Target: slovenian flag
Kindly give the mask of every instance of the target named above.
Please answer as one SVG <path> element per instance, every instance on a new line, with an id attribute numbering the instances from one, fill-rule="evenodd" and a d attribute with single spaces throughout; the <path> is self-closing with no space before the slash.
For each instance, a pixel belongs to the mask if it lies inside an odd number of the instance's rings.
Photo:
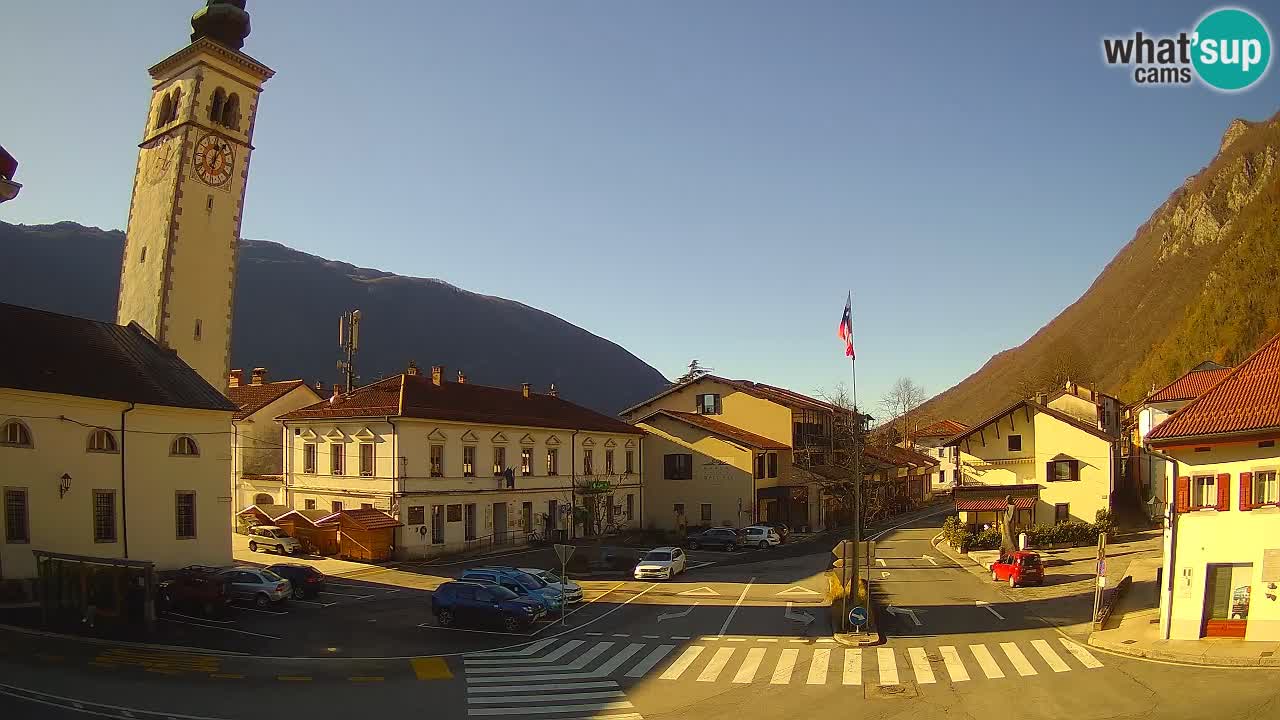
<path id="1" fill-rule="evenodd" d="M 838 333 L 839 337 L 845 342 L 845 348 L 846 356 L 854 359 L 855 355 L 853 340 L 853 332 L 851 314 L 851 292 L 847 298 L 842 319 L 840 322 Z"/>

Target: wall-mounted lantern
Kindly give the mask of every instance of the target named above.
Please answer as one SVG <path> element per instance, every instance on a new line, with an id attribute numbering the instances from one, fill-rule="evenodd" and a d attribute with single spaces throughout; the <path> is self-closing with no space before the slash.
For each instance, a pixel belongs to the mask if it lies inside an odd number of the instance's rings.
<path id="1" fill-rule="evenodd" d="M 68 492 L 71 488 L 72 477 L 69 474 L 65 473 L 60 477 L 59 494 L 61 500 Z"/>

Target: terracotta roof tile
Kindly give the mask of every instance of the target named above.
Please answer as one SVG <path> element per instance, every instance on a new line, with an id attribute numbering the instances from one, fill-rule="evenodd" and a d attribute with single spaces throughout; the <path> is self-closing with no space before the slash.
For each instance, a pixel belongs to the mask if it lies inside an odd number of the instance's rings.
<path id="1" fill-rule="evenodd" d="M 363 508 L 361 509 L 343 510 L 338 515 L 339 522 L 348 521 L 363 529 L 368 530 L 398 527 L 402 525 L 399 521 L 384 512 L 374 509 Z"/>
<path id="2" fill-rule="evenodd" d="M 949 438 L 959 433 L 967 431 L 969 427 L 956 421 L 948 419 L 943 419 L 930 424 L 915 433 L 915 437 L 920 438 Z"/>
<path id="3" fill-rule="evenodd" d="M 467 383 L 443 382 L 437 387 L 428 376 L 400 374 L 357 389 L 338 398 L 337 403 L 327 400 L 282 415 L 280 419 L 289 420 L 357 418 L 383 416 L 404 417 L 488 424 L 554 428 L 639 435 L 644 433 L 628 424 L 551 395 L 532 393 L 526 399 L 521 391 Z"/>
<path id="4" fill-rule="evenodd" d="M 1066 413 L 1034 401 L 1030 399 L 1023 399 L 1016 402 L 986 419 L 959 433 L 947 439 L 944 445 L 949 446 L 957 445 L 976 430 L 980 430 L 994 423 L 1022 407 L 1026 406 L 1038 413 L 1045 414 L 1082 430 L 1103 439 L 1112 440 L 1118 439 L 1099 427 L 1090 424 Z"/>
<path id="5" fill-rule="evenodd" d="M 1247 359 L 1220 379 L 1217 383 L 1155 428 L 1147 437 L 1151 440 L 1169 439 L 1273 429 L 1280 428 L 1280 334 L 1264 344 Z"/>
<path id="6" fill-rule="evenodd" d="M 235 406 L 172 351 L 159 345 L 134 324 L 125 326 L 0 303 L 0 336 L 17 350 L 0 355 L 0 387 L 150 405 L 207 410 L 234 411 Z"/>
<path id="7" fill-rule="evenodd" d="M 703 429 L 709 432 L 738 441 L 758 449 L 786 450 L 790 446 L 700 414 L 666 410 L 659 410 L 638 421 L 642 422 L 657 415 L 663 415 Z"/>
<path id="8" fill-rule="evenodd" d="M 226 396 L 239 407 L 233 416 L 233 420 L 241 420 L 251 415 L 300 386 L 304 385 L 304 380 L 288 380 L 254 385 L 250 384 L 227 388 Z"/>
<path id="9" fill-rule="evenodd" d="M 984 512 L 993 511 L 1003 511 L 1007 506 L 1006 500 L 1002 498 L 979 498 L 965 499 L 958 497 L 954 501 L 956 511 Z M 1014 497 L 1014 506 L 1019 509 L 1030 509 L 1035 507 L 1037 498 L 1025 497 Z"/>
<path id="10" fill-rule="evenodd" d="M 1145 400 L 1149 403 L 1196 399 L 1231 372 L 1231 368 L 1222 368 L 1207 370 L 1193 370 L 1158 390 Z"/>
<path id="11" fill-rule="evenodd" d="M 637 409 L 649 404 L 662 397 L 683 388 L 705 380 L 724 384 L 751 395 L 787 406 L 797 406 L 810 409 L 837 411 L 842 410 L 833 404 L 783 388 L 747 380 L 735 380 L 709 374 L 700 376 L 682 384 L 674 384 L 661 392 L 619 413 L 624 416 Z"/>

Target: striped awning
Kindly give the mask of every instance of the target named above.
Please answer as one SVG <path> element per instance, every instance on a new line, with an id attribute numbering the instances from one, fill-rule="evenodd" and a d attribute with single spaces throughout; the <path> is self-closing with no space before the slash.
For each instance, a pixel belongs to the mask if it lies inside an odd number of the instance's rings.
<path id="1" fill-rule="evenodd" d="M 956 499 L 955 504 L 956 511 L 982 512 L 1001 511 L 1007 507 L 1006 500 L 1002 498 L 973 498 L 971 499 Z M 1013 501 L 1016 509 L 1033 509 L 1037 498 L 1024 497 L 1014 497 Z"/>

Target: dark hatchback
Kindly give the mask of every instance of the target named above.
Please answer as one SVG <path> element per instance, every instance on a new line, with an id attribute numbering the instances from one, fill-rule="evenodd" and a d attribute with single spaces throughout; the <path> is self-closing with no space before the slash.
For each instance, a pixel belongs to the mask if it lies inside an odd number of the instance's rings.
<path id="1" fill-rule="evenodd" d="M 484 625 L 501 627 L 510 632 L 529 627 L 546 613 L 545 609 L 536 601 L 518 597 L 514 593 L 499 585 L 455 581 L 442 584 L 432 593 L 431 608 L 439 626 L 448 627 L 455 625 Z"/>
<path id="2" fill-rule="evenodd" d="M 159 603 L 162 609 L 175 609 L 196 610 L 209 618 L 224 615 L 231 598 L 229 585 L 219 568 L 199 566 L 190 566 L 175 572 L 170 576 L 161 580 L 157 587 Z"/>
<path id="3" fill-rule="evenodd" d="M 296 563 L 280 563 L 269 566 L 268 570 L 290 581 L 292 589 L 292 599 L 314 598 L 326 589 L 326 576 L 315 568 L 307 565 Z"/>

